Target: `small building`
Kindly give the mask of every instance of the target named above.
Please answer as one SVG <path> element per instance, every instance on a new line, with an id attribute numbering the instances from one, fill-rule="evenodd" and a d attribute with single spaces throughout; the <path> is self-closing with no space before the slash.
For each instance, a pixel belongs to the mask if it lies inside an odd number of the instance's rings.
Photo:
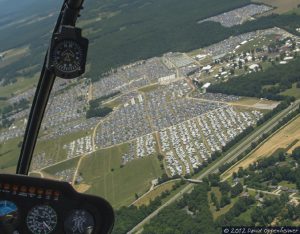
<path id="1" fill-rule="evenodd" d="M 212 66 L 210 65 L 206 65 L 208 66 L 204 66 L 202 69 L 202 71 L 207 71 L 211 70 Z"/>
<path id="2" fill-rule="evenodd" d="M 253 64 L 249 66 L 249 69 L 254 70 L 258 69 L 259 67 L 259 65 L 257 64 Z"/>

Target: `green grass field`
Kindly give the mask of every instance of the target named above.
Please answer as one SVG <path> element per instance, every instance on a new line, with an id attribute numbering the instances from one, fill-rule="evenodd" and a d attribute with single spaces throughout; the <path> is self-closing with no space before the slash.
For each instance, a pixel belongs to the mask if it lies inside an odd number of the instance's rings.
<path id="1" fill-rule="evenodd" d="M 21 59 L 27 55 L 29 54 L 29 47 L 27 46 L 25 47 L 24 47 L 12 49 L 8 51 L 2 52 L 6 54 L 3 60 L 3 61 L 0 62 L 0 69 L 6 66 L 8 66 L 13 63 Z"/>
<path id="2" fill-rule="evenodd" d="M 54 175 L 56 173 L 67 169 L 74 168 L 76 167 L 78 162 L 80 158 L 78 157 L 76 158 L 75 158 L 65 161 L 62 162 L 43 170 L 42 172 L 44 172 L 49 175 Z"/>
<path id="3" fill-rule="evenodd" d="M 157 89 L 159 86 L 160 85 L 155 84 L 153 85 L 146 86 L 144 87 L 139 89 L 139 91 L 147 93 L 148 92 L 150 92 Z"/>
<path id="4" fill-rule="evenodd" d="M 90 131 L 82 131 L 63 136 L 56 139 L 51 140 L 39 141 L 38 142 L 36 146 L 35 153 L 37 154 L 41 152 L 46 152 L 47 157 L 52 159 L 56 162 L 58 162 L 66 159 L 67 155 L 66 150 L 63 149 L 63 146 L 73 141 L 86 136 L 90 134 Z"/>
<path id="5" fill-rule="evenodd" d="M 150 188 L 152 179 L 158 178 L 162 174 L 157 157 L 153 156 L 135 160 L 127 164 L 121 168 L 121 159 L 122 153 L 127 151 L 128 145 L 125 144 L 120 146 L 102 150 L 96 152 L 90 156 L 85 157 L 82 161 L 78 172 L 81 173 L 84 179 L 83 183 L 91 186 L 87 193 L 99 195 L 107 199 L 116 208 L 126 205 L 130 205 L 135 199 L 135 193 L 141 195 L 147 191 Z"/>
<path id="6" fill-rule="evenodd" d="M 0 86 L 0 96 L 3 97 L 10 97 L 14 94 L 18 92 L 19 93 L 21 93 L 33 87 L 37 84 L 38 80 L 38 74 L 37 74 L 32 78 L 21 78 L 23 77 L 18 78 L 16 83 L 11 84 L 4 86 Z"/>
<path id="7" fill-rule="evenodd" d="M 292 96 L 293 96 L 297 99 L 299 99 L 300 97 L 300 88 L 298 88 L 296 87 L 296 83 L 294 83 L 292 88 L 285 91 L 281 93 L 281 95 Z"/>
<path id="8" fill-rule="evenodd" d="M 15 171 L 18 160 L 19 155 L 20 153 L 20 149 L 18 146 L 19 142 L 23 139 L 19 138 L 14 138 L 16 139 L 9 140 L 4 143 L 1 143 L 0 148 L 0 173 L 6 172 L 5 173 L 9 172 L 10 173 L 14 173 Z"/>
<path id="9" fill-rule="evenodd" d="M 211 190 L 212 191 L 208 193 L 208 199 L 210 207 L 210 212 L 211 210 L 214 219 L 216 219 L 220 216 L 228 212 L 233 206 L 237 201 L 238 199 L 238 197 L 234 198 L 231 198 L 231 203 L 225 206 L 218 211 L 217 211 L 215 206 L 213 204 L 211 200 L 211 192 L 214 192 L 219 202 L 220 202 L 222 194 L 221 193 L 218 187 L 212 187 Z"/>
<path id="10" fill-rule="evenodd" d="M 261 48 L 270 44 L 275 41 L 276 37 L 276 35 L 272 34 L 273 35 L 269 35 L 261 37 L 257 37 L 255 38 L 251 41 L 249 41 L 245 44 L 240 46 L 236 51 L 238 53 L 242 53 L 246 51 L 250 51 L 257 48 Z"/>

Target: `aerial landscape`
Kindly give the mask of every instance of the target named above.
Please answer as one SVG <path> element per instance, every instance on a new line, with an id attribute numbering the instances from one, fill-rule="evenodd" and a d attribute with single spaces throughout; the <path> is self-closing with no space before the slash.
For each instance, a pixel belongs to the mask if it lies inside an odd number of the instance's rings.
<path id="1" fill-rule="evenodd" d="M 86 0 L 85 12 L 79 20 L 83 33 L 90 41 L 87 71 L 82 77 L 71 80 L 56 79 L 42 124 L 30 169 L 30 176 L 67 181 L 79 192 L 101 196 L 110 202 L 116 213 L 116 222 L 113 233 L 141 233 L 145 234 L 198 233 L 211 234 L 220 232 L 220 226 L 300 226 L 300 0 L 187 0 L 146 0 L 106 1 Z M 15 173 L 23 137 L 43 60 L 54 21 L 57 16 L 58 4 L 52 1 L 37 4 L 37 0 L 27 0 L 26 11 L 20 12 L 4 0 L 0 0 L 0 6 L 7 4 L 0 12 L 0 173 Z"/>

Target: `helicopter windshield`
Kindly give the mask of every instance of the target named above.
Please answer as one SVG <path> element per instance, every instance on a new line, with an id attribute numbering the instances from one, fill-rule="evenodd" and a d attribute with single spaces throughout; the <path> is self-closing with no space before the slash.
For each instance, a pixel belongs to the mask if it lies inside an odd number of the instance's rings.
<path id="1" fill-rule="evenodd" d="M 299 115 L 300 81 L 300 0 L 279 1 L 221 0 L 140 0 L 106 1 L 86 0 L 77 25 L 90 42 L 85 73 L 79 77 L 71 80 L 56 78 L 46 110 L 30 167 L 30 176 L 67 181 L 79 192 L 101 196 L 111 203 L 117 214 L 116 226 L 113 233 L 219 233 L 224 226 L 300 226 L 300 175 L 297 169 L 300 162 L 300 119 Z M 25 0 L 17 4 L 15 0 L 0 0 L 0 173 L 15 173 L 30 109 L 45 56 L 62 1 L 51 1 Z M 56 65 L 65 73 L 78 69 L 82 51 L 72 40 L 53 51 Z M 183 225 L 177 227 L 179 216 Z"/>

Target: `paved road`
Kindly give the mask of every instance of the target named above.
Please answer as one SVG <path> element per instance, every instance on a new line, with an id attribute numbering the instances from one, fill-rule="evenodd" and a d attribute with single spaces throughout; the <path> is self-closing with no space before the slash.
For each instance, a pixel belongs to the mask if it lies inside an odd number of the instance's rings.
<path id="1" fill-rule="evenodd" d="M 200 180 L 217 170 L 220 166 L 225 163 L 230 162 L 236 158 L 242 153 L 250 146 L 252 142 L 258 140 L 263 134 L 268 132 L 284 117 L 291 111 L 293 111 L 297 109 L 300 103 L 300 100 L 297 100 L 295 103 L 284 110 L 252 134 L 235 148 L 228 152 L 223 158 L 213 165 L 198 177 L 195 179 Z M 183 189 L 173 197 L 148 216 L 142 221 L 138 224 L 130 231 L 126 234 L 132 234 L 138 231 L 148 222 L 154 217 L 163 209 L 175 201 L 182 197 L 183 194 L 190 191 L 196 184 L 189 184 Z"/>

